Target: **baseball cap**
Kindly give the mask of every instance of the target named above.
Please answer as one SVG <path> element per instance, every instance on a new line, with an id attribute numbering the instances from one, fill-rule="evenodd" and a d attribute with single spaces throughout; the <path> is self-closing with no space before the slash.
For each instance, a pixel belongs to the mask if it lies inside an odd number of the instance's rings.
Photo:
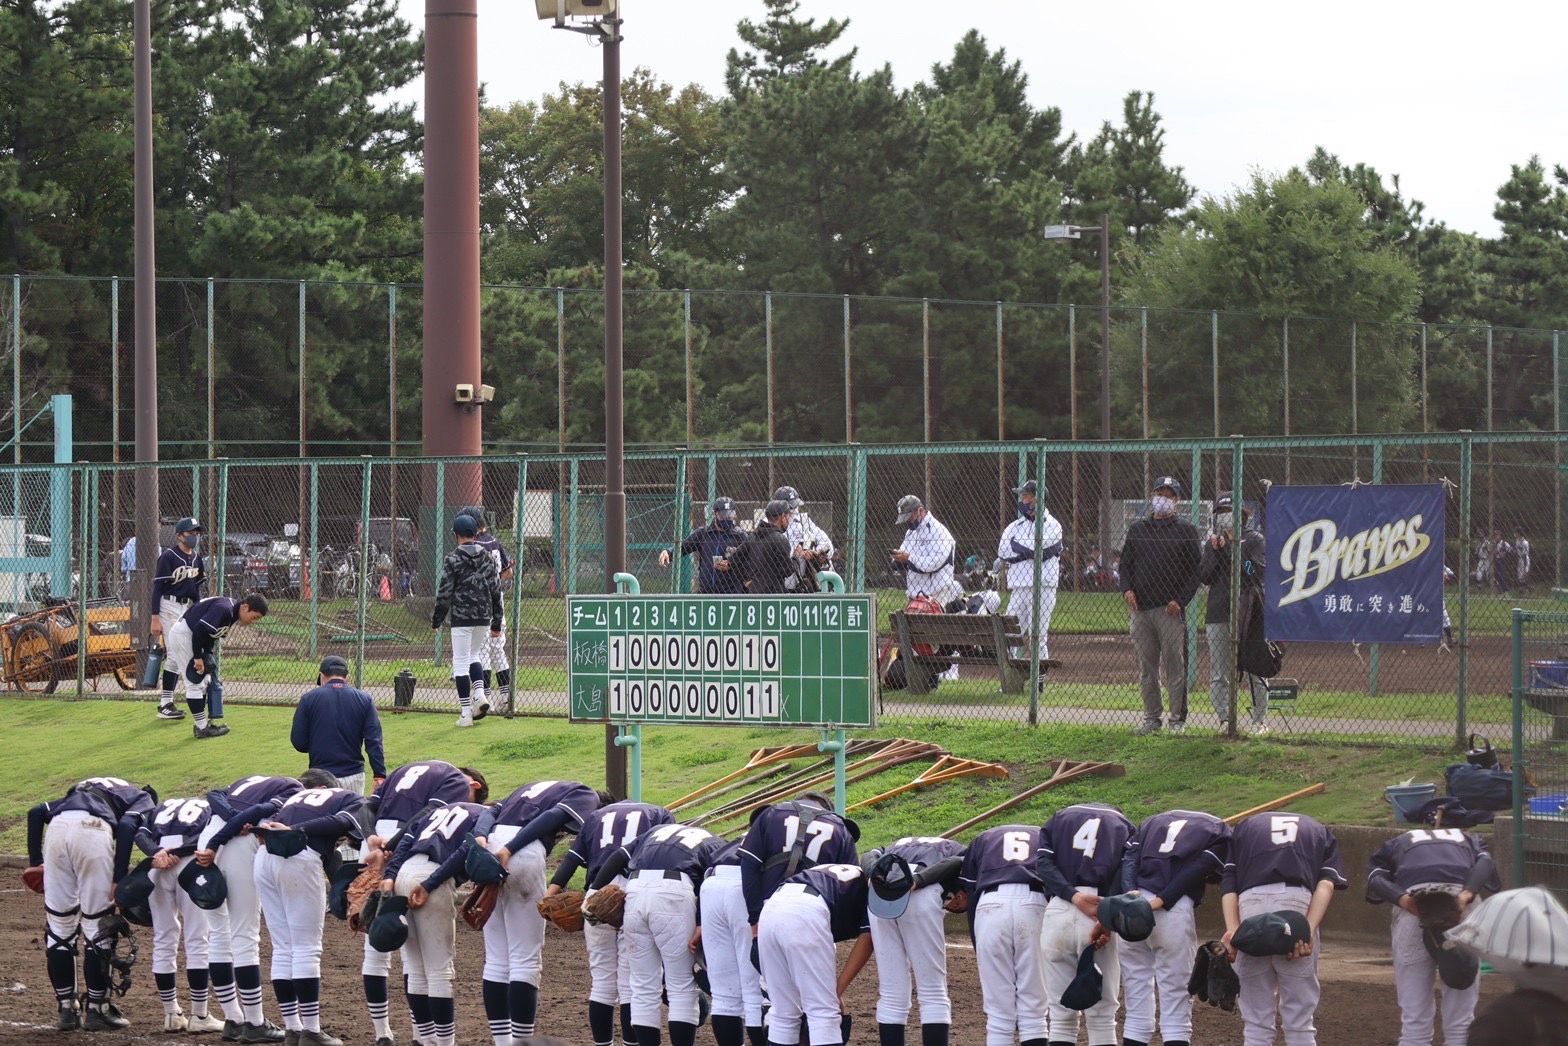
<path id="1" fill-rule="evenodd" d="M 408 939 L 408 898 L 392 895 L 383 897 L 375 917 L 367 931 L 367 941 L 376 951 L 389 952 L 399 949 Z"/>
<path id="2" fill-rule="evenodd" d="M 476 526 L 483 526 L 485 517 L 483 507 L 478 505 L 465 507 L 461 510 L 461 514 L 470 516 L 475 520 Z"/>
<path id="3" fill-rule="evenodd" d="M 1480 961 L 1478 957 L 1462 949 L 1456 944 L 1443 942 L 1441 931 L 1430 928 L 1422 928 L 1423 944 L 1434 962 L 1441 981 L 1449 988 L 1459 991 L 1465 990 L 1472 986 L 1479 974 Z"/>
<path id="4" fill-rule="evenodd" d="M 1080 955 L 1076 974 L 1063 993 L 1060 1000 L 1062 1006 L 1071 1009 L 1081 1011 L 1092 1008 L 1100 1002 L 1103 992 L 1103 976 L 1095 960 L 1095 946 L 1089 943 L 1083 950 Z"/>
<path id="5" fill-rule="evenodd" d="M 765 517 L 770 520 L 778 518 L 792 511 L 790 503 L 783 500 L 773 500 L 768 503 L 765 509 Z"/>
<path id="6" fill-rule="evenodd" d="M 1151 487 L 1151 491 L 1156 491 L 1166 487 L 1172 490 L 1177 497 L 1181 497 L 1183 493 L 1183 489 L 1179 481 L 1172 476 L 1160 476 L 1155 480 Z"/>
<path id="7" fill-rule="evenodd" d="M 877 917 L 888 920 L 897 919 L 907 908 L 914 883 L 913 874 L 908 863 L 902 856 L 892 853 L 883 853 L 872 866 L 868 873 L 869 890 L 867 899 L 868 911 Z"/>
<path id="8" fill-rule="evenodd" d="M 1137 893 L 1122 893 L 1104 897 L 1100 902 L 1098 916 L 1100 923 L 1127 941 L 1143 941 L 1149 937 L 1155 927 L 1155 917 L 1150 903 Z"/>
<path id="9" fill-rule="evenodd" d="M 471 516 L 465 513 L 457 515 L 453 523 L 453 534 L 464 537 L 474 537 L 477 533 L 477 521 Z"/>
<path id="10" fill-rule="evenodd" d="M 192 517 L 184 517 L 177 521 L 174 528 L 174 533 L 177 535 L 189 532 L 204 532 L 204 528 L 200 522 Z"/>
<path id="11" fill-rule="evenodd" d="M 778 488 L 773 495 L 773 499 L 789 502 L 791 510 L 797 509 L 805 503 L 796 488 L 786 485 Z"/>
<path id="12" fill-rule="evenodd" d="M 499 882 L 507 877 L 507 872 L 493 852 L 478 845 L 471 845 L 465 859 L 465 872 L 468 879 L 477 885 Z"/>
<path id="13" fill-rule="evenodd" d="M 114 902 L 123 909 L 147 904 L 153 892 L 154 885 L 150 877 L 151 857 L 142 859 L 115 887 Z"/>
<path id="14" fill-rule="evenodd" d="M 923 507 L 923 503 L 919 497 L 911 494 L 903 496 L 897 503 L 897 510 L 898 514 L 896 522 L 900 524 L 907 522 L 914 513 Z"/>
<path id="15" fill-rule="evenodd" d="M 1012 489 L 1012 493 L 1016 496 L 1021 496 L 1025 494 L 1037 495 L 1038 488 L 1037 481 L 1031 479 L 1020 486 Z"/>
<path id="16" fill-rule="evenodd" d="M 178 883 L 186 892 L 197 907 L 206 910 L 214 910 L 221 906 L 227 898 L 226 880 L 218 866 L 203 867 L 193 860 L 188 862 L 178 877 Z"/>
<path id="17" fill-rule="evenodd" d="M 712 506 L 714 519 L 725 519 L 732 520 L 736 518 L 737 513 L 735 501 L 731 498 L 726 496 L 720 496 L 713 501 Z"/>
<path id="18" fill-rule="evenodd" d="M 338 655 L 327 655 L 321 662 L 319 666 L 319 674 L 323 676 L 346 676 L 349 668 L 346 659 Z"/>
<path id="19" fill-rule="evenodd" d="M 1287 910 L 1261 913 L 1242 921 L 1232 937 L 1231 944 L 1237 951 L 1256 957 L 1290 954 L 1301 941 L 1311 941 L 1311 927 L 1303 913 Z"/>

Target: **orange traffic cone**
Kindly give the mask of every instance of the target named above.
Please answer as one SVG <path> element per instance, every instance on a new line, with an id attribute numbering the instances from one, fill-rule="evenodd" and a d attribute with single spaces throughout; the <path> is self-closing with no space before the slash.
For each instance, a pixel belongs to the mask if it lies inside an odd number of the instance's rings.
<path id="1" fill-rule="evenodd" d="M 382 575 L 380 585 L 380 597 L 382 601 L 387 602 L 392 601 L 392 596 L 390 582 L 388 576 Z"/>

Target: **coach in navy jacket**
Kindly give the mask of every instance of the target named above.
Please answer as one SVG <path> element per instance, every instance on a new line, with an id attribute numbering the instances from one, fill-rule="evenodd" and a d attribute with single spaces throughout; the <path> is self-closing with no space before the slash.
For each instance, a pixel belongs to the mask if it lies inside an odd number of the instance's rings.
<path id="1" fill-rule="evenodd" d="M 337 777 L 342 787 L 363 794 L 366 758 L 377 783 L 386 777 L 381 726 L 373 700 L 369 694 L 347 684 L 348 663 L 341 656 L 329 655 L 320 664 L 320 684 L 301 698 L 292 726 L 291 741 L 295 750 L 307 754 L 310 767 L 326 770 Z"/>

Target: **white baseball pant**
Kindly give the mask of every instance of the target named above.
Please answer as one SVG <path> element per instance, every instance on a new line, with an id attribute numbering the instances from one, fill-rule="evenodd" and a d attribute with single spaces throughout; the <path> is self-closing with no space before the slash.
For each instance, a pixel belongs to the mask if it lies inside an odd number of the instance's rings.
<path id="1" fill-rule="evenodd" d="M 166 869 L 150 869 L 150 878 L 154 888 L 148 902 L 153 922 L 153 934 L 151 967 L 153 973 L 173 974 L 177 969 L 177 952 L 183 935 L 187 969 L 205 969 L 209 966 L 207 912 L 196 906 L 184 889 L 177 882 L 178 875 L 193 858 L 185 857 L 174 867 Z"/>
<path id="2" fill-rule="evenodd" d="M 796 1046 L 799 1040 L 803 1013 L 812 1044 L 840 1043 L 841 1027 L 837 988 L 837 955 L 827 906 L 818 895 L 804 884 L 784 882 L 765 903 L 757 926 L 761 972 L 772 1006 L 767 1019 L 768 1041 L 773 1046 Z"/>
<path id="3" fill-rule="evenodd" d="M 666 878 L 662 870 L 634 873 L 627 882 L 622 934 L 629 953 L 632 1025 L 653 1028 L 661 1027 L 661 990 L 667 995 L 670 1021 L 696 1025 L 699 1016 L 698 993 L 693 975 L 693 955 L 688 945 L 696 927 L 696 896 L 688 877 Z"/>
<path id="4" fill-rule="evenodd" d="M 486 671 L 498 672 L 507 670 L 511 667 L 506 651 L 506 621 L 503 613 L 501 625 L 501 633 L 499 637 L 491 636 L 487 629 L 485 636 L 483 665 Z"/>
<path id="5" fill-rule="evenodd" d="M 1086 1011 L 1076 1011 L 1061 1005 L 1061 997 L 1075 976 L 1082 951 L 1087 946 L 1096 921 L 1086 916 L 1067 901 L 1052 896 L 1047 905 L 1042 923 L 1041 950 L 1052 1037 L 1060 1041 L 1076 1040 L 1080 1015 L 1087 1028 L 1089 1046 L 1113 1046 L 1117 1042 L 1115 1022 L 1120 984 L 1119 939 L 1114 933 L 1096 954 L 1103 981 L 1101 1001 Z M 1079 889 L 1080 893 L 1094 894 L 1092 890 Z"/>
<path id="6" fill-rule="evenodd" d="M 1036 631 L 1033 626 L 1034 618 L 1034 589 L 1032 585 L 1012 588 L 1007 612 L 1016 617 L 1020 630 L 1024 634 Z M 1044 659 L 1048 657 L 1048 632 L 1058 593 L 1057 587 L 1049 586 L 1041 589 L 1039 598 L 1041 626 L 1036 637 L 1036 644 L 1039 658 Z M 1019 656 L 1028 657 L 1027 651 L 1015 651 Z"/>
<path id="7" fill-rule="evenodd" d="M 762 994 L 759 973 L 750 960 L 752 937 L 739 866 L 725 865 L 715 868 L 701 885 L 701 904 L 703 916 L 703 953 L 712 992 L 712 1013 L 719 1016 L 742 1016 L 746 1027 L 762 1026 Z"/>
<path id="8" fill-rule="evenodd" d="M 165 632 L 165 657 L 164 670 L 174 672 L 184 689 L 187 701 L 204 701 L 207 682 L 211 677 L 205 675 L 200 683 L 191 683 L 184 673 L 193 658 L 193 637 L 188 625 L 181 619 Z"/>
<path id="9" fill-rule="evenodd" d="M 986 1046 L 1011 1046 L 1016 1040 L 1047 1039 L 1047 1000 L 1040 962 L 1040 934 L 1046 906 L 1045 895 L 1021 883 L 1003 883 L 970 902 L 975 905 L 974 932 L 977 966 L 986 1018 Z"/>
<path id="10" fill-rule="evenodd" d="M 452 679 L 470 675 L 470 664 L 477 662 L 483 665 L 487 657 L 487 649 L 490 641 L 488 625 L 470 626 L 455 626 L 450 627 L 452 655 Z"/>
<path id="11" fill-rule="evenodd" d="M 1467 1041 L 1469 1029 L 1473 1022 L 1480 991 L 1480 977 L 1466 990 L 1451 989 L 1437 978 L 1436 964 L 1423 944 L 1423 934 L 1418 917 L 1396 906 L 1392 912 L 1391 932 L 1396 996 L 1401 1010 L 1401 1033 L 1398 1046 L 1432 1046 L 1435 1018 L 1441 1016 L 1444 1043 L 1462 1044 Z M 1434 1000 L 1433 987 L 1436 980 L 1440 1002 Z"/>
<path id="12" fill-rule="evenodd" d="M 325 879 L 320 855 L 310 846 L 290 858 L 277 857 L 262 847 L 257 852 L 254 868 L 256 886 L 272 944 L 270 980 L 320 979 L 323 923 L 326 910 Z"/>
<path id="13" fill-rule="evenodd" d="M 259 966 L 260 906 L 254 879 L 255 856 L 260 847 L 260 840 L 254 833 L 237 835 L 217 851 L 214 863 L 224 875 L 227 895 L 223 905 L 206 913 L 209 931 L 209 958 L 212 963 L 231 963 L 236 967 Z M 204 849 L 210 847 L 210 840 L 226 825 L 222 819 L 213 816 L 201 836 L 197 847 Z"/>
<path id="14" fill-rule="evenodd" d="M 450 879 L 429 894 L 424 905 L 409 910 L 407 941 L 401 949 L 403 967 L 408 977 L 407 994 L 452 998 L 456 933 L 455 886 Z M 395 881 L 395 894 L 406 897 L 437 870 L 438 865 L 426 855 L 416 853 L 403 864 Z"/>
<path id="15" fill-rule="evenodd" d="M 509 874 L 502 884 L 495 908 L 483 931 L 485 946 L 484 980 L 495 982 L 523 982 L 538 987 L 540 980 L 545 922 L 536 907 L 545 890 L 545 851 L 541 843 L 533 842 L 511 856 L 507 866 Z M 519 830 L 519 826 L 497 825 L 489 838 L 491 851 L 496 852 Z"/>
<path id="16" fill-rule="evenodd" d="M 1192 1028 L 1192 997 L 1186 992 L 1197 942 L 1193 902 L 1189 897 L 1182 897 L 1172 908 L 1155 911 L 1155 928 L 1148 939 L 1136 942 L 1123 940 L 1118 943 L 1122 987 L 1125 995 L 1124 1037 L 1143 1042 L 1153 1041 L 1158 1003 L 1158 1026 L 1164 1040 L 1190 1041 Z M 1140 890 L 1140 895 L 1152 901 L 1154 894 Z"/>
<path id="17" fill-rule="evenodd" d="M 629 952 L 621 946 L 621 934 L 615 927 L 585 921 L 583 929 L 591 979 L 589 1001 L 611 1006 L 631 1001 L 631 988 Z M 611 883 L 625 889 L 628 881 L 619 875 Z M 595 891 L 590 890 L 585 893 L 585 904 Z"/>
<path id="18" fill-rule="evenodd" d="M 870 924 L 880 991 L 875 1016 L 879 1024 L 907 1025 L 910 1009 L 911 973 L 918 1002 L 921 1024 L 951 1024 L 951 1006 L 948 991 L 943 908 L 940 888 L 921 888 L 912 893 L 905 911 L 897 919 L 887 920 L 871 915 Z"/>
<path id="19" fill-rule="evenodd" d="M 1319 949 L 1315 935 L 1313 954 L 1305 959 L 1288 959 L 1282 956 L 1255 957 L 1239 953 L 1234 967 L 1241 985 L 1237 1007 L 1244 1021 L 1244 1046 L 1273 1046 L 1276 1033 L 1276 1007 L 1286 1046 L 1316 1046 L 1315 1011 L 1321 993 L 1317 972 Z M 1289 910 L 1306 914 L 1312 894 L 1304 888 L 1279 884 L 1270 884 L 1245 891 L 1238 896 L 1239 914 L 1242 920 L 1267 912 Z"/>
<path id="20" fill-rule="evenodd" d="M 371 947 L 367 934 L 362 936 L 362 975 L 369 976 L 386 977 L 390 976 L 393 953 L 380 951 Z M 397 819 L 377 819 L 374 833 L 384 840 L 389 840 L 399 831 L 401 824 Z M 359 858 L 363 862 L 369 854 L 368 841 L 361 843 Z"/>
<path id="21" fill-rule="evenodd" d="M 100 920 L 90 916 L 106 914 L 113 908 L 112 894 L 115 841 L 111 825 L 85 811 L 66 811 L 50 819 L 44 839 L 44 899 L 49 947 L 75 948 L 75 936 L 80 928 L 84 944 L 97 936 Z"/>

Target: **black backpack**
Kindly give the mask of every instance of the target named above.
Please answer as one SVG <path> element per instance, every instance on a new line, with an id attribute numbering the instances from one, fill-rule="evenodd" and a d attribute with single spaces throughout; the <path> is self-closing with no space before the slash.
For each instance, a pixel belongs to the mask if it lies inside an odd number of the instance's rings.
<path id="1" fill-rule="evenodd" d="M 1279 675 L 1283 667 L 1284 647 L 1266 638 L 1264 622 L 1264 602 L 1261 586 L 1245 582 L 1241 587 L 1239 612 L 1235 617 L 1237 632 L 1236 654 L 1238 671 L 1266 679 Z"/>

